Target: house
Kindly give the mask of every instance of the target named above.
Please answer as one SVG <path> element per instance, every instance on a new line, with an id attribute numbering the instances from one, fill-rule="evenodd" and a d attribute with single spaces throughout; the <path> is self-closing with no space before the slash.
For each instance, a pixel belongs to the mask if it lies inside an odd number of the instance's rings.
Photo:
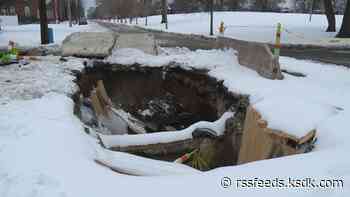
<path id="1" fill-rule="evenodd" d="M 38 22 L 40 18 L 39 13 L 39 0 L 2 0 L 0 3 L 0 15 L 18 15 L 18 20 L 20 24 L 22 24 Z M 47 16 L 49 21 L 51 22 L 67 20 L 68 16 L 67 11 L 67 1 L 63 0 L 46 0 L 47 8 Z M 72 5 L 72 9 L 76 8 L 80 1 L 78 0 L 71 0 Z"/>

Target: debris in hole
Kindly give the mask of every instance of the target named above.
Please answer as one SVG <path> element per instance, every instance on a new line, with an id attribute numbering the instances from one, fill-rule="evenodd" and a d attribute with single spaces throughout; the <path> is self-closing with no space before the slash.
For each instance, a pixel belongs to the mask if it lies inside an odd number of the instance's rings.
<path id="1" fill-rule="evenodd" d="M 214 163 L 216 151 L 215 153 L 215 146 L 214 142 L 208 139 L 204 139 L 200 145 L 199 150 L 199 151 L 194 154 L 191 164 L 192 167 L 200 170 L 205 171 L 209 170 L 213 168 L 215 164 Z"/>
<path id="2" fill-rule="evenodd" d="M 198 128 L 193 131 L 192 136 L 194 138 L 214 138 L 218 137 L 218 136 L 217 132 L 211 129 L 207 128 Z"/>
<path id="3" fill-rule="evenodd" d="M 146 133 L 146 128 L 145 130 L 146 125 L 142 122 L 134 117 L 130 114 L 121 109 L 115 109 L 112 107 L 111 109 L 113 113 L 114 113 L 118 116 L 125 122 L 126 122 L 129 128 L 134 132 L 138 134 L 142 134 Z"/>
<path id="4" fill-rule="evenodd" d="M 147 123 L 147 127 L 150 132 L 155 132 L 163 130 L 172 131 L 179 129 L 184 129 L 188 125 L 189 125 L 195 121 L 200 121 L 200 117 L 196 117 L 196 115 L 186 111 L 182 105 L 177 101 L 175 96 L 171 93 L 167 92 L 164 96 L 155 98 L 151 100 L 145 102 L 144 106 L 147 108 L 143 109 L 139 109 L 138 112 L 140 119 Z"/>
<path id="5" fill-rule="evenodd" d="M 97 119 L 98 124 L 97 124 L 99 128 L 101 133 L 106 134 L 127 134 L 129 129 L 135 133 L 141 134 L 146 133 L 145 126 L 143 123 L 135 118 L 130 114 L 121 109 L 115 109 L 109 97 L 108 96 L 104 86 L 103 81 L 99 80 L 97 83 L 97 87 L 91 92 L 90 99 L 85 103 L 89 103 L 89 100 L 91 101 L 91 105 Z M 87 109 L 87 104 L 81 106 L 81 113 L 87 113 L 86 115 L 82 115 L 83 122 L 90 125 L 96 125 L 94 117 L 91 113 L 92 113 L 91 109 Z"/>
<path id="6" fill-rule="evenodd" d="M 180 157 L 173 162 L 177 163 L 184 163 L 188 161 L 193 155 L 195 153 L 199 150 L 197 149 L 195 149 L 195 150 L 189 153 L 187 153 Z"/>

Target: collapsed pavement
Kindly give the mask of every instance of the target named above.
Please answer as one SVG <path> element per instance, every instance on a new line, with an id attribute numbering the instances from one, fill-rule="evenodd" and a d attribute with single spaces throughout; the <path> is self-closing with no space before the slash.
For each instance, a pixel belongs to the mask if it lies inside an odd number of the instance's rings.
<path id="1" fill-rule="evenodd" d="M 180 67 L 150 67 L 138 65 L 119 65 L 100 62 L 86 68 L 84 72 L 79 75 L 77 83 L 80 87 L 79 98 L 83 97 L 87 99 L 97 92 L 96 98 L 100 98 L 99 107 L 91 107 L 90 111 L 95 118 L 95 123 L 99 121 L 98 114 L 108 114 L 108 112 L 102 113 L 98 109 L 108 110 L 112 104 L 112 112 L 122 110 L 124 114 L 128 114 L 126 119 L 132 122 L 136 120 L 141 122 L 145 132 L 140 134 L 130 127 L 130 123 L 126 123 L 128 132 L 123 135 L 102 132 L 105 130 L 98 125 L 89 125 L 93 130 L 88 129 L 89 133 L 95 133 L 103 146 L 112 150 L 125 152 L 154 159 L 172 161 L 194 150 L 204 155 L 209 166 L 201 167 L 200 170 L 208 170 L 218 167 L 235 165 L 248 162 L 308 152 L 312 150 L 316 137 L 316 132 L 312 131 L 302 138 L 297 138 L 288 134 L 287 132 L 268 129 L 268 123 L 262 119 L 261 115 L 249 105 L 249 100 L 247 96 L 229 92 L 222 83 L 208 76 L 205 71 L 197 70 L 185 70 Z M 178 106 L 186 110 L 187 116 L 196 115 L 186 121 L 182 116 L 183 112 L 178 111 Z M 215 130 L 216 126 L 208 126 L 219 122 L 225 121 L 223 130 Z M 78 114 L 83 115 L 79 108 L 87 106 L 77 101 Z M 257 149 L 251 148 L 250 143 L 256 143 Z M 231 116 L 227 116 L 226 112 L 232 112 Z M 213 123 L 201 123 L 201 121 L 209 121 Z M 248 118 L 253 115 L 258 118 Z M 252 125 L 257 125 L 255 131 Z M 187 165 L 193 166 L 191 162 Z"/>
<path id="2" fill-rule="evenodd" d="M 316 131 L 311 131 L 304 137 L 300 139 L 286 134 L 289 132 L 267 130 L 269 124 L 259 119 L 249 120 L 250 113 L 258 113 L 251 110 L 246 111 L 250 103 L 248 97 L 230 92 L 219 82 L 211 78 L 204 72 L 200 70 L 187 71 L 179 67 L 166 66 L 161 68 L 154 68 L 137 65 L 91 65 L 78 75 L 79 92 L 75 95 L 76 106 L 76 112 L 87 126 L 87 132 L 96 135 L 100 140 L 102 145 L 115 151 L 120 151 L 162 160 L 172 161 L 184 154 L 196 150 L 200 154 L 210 153 L 206 161 L 209 165 L 201 168 L 201 170 L 207 170 L 223 166 L 235 165 L 241 163 L 307 152 L 311 150 L 315 141 Z M 113 49 L 123 48 L 138 47 L 146 53 L 157 54 L 157 44 L 152 36 L 147 34 L 121 35 L 117 36 L 111 32 L 101 37 L 104 44 L 100 48 L 96 48 L 99 42 L 90 45 L 91 41 L 96 34 L 84 33 L 76 33 L 66 39 L 62 48 L 62 54 L 67 56 L 71 55 L 80 57 L 99 58 L 106 58 Z M 238 53 L 238 58 L 243 65 L 258 72 L 261 76 L 271 79 L 281 79 L 279 65 L 265 46 L 238 44 L 234 42 L 224 42 L 220 39 L 214 43 L 216 48 L 234 48 Z M 253 121 L 258 122 L 259 132 L 267 132 L 271 133 L 262 138 L 255 134 L 248 134 L 252 127 L 246 126 L 257 124 Z M 250 141 L 259 144 L 270 144 L 259 150 L 253 150 L 243 151 Z M 152 132 L 157 136 L 163 136 L 169 139 L 165 142 L 154 139 L 150 142 L 142 140 L 152 138 Z M 249 57 L 253 54 L 250 50 L 254 50 L 267 60 L 258 61 Z M 218 121 L 225 126 L 220 130 L 213 129 Z M 168 137 L 170 135 L 179 136 L 175 133 L 186 136 L 180 139 Z M 196 127 L 202 121 L 206 121 L 205 126 Z M 114 143 L 123 139 L 131 143 Z M 117 118 L 110 119 L 108 114 L 115 114 Z M 279 136 L 279 143 L 275 143 L 275 135 Z M 91 120 L 85 121 L 84 115 L 88 115 Z M 128 42 L 117 41 L 118 39 L 129 40 Z M 208 120 L 214 124 L 211 129 Z M 130 40 L 140 40 L 131 44 Z M 104 120 L 98 117 L 105 114 Z M 116 110 L 111 109 L 111 102 Z M 147 95 L 151 98 L 143 100 Z M 144 129 L 134 129 L 140 126 Z M 137 45 L 141 41 L 144 45 Z M 276 135 L 280 133 L 286 133 L 283 135 Z M 231 112 L 230 116 L 225 112 Z M 138 80 L 136 84 L 131 83 Z M 256 116 L 261 118 L 261 114 Z M 195 128 L 189 130 L 185 128 Z M 129 133 L 130 129 L 134 133 Z M 155 89 L 158 93 L 154 94 Z M 139 125 L 135 126 L 136 121 Z M 149 88 L 145 88 L 148 84 Z"/>

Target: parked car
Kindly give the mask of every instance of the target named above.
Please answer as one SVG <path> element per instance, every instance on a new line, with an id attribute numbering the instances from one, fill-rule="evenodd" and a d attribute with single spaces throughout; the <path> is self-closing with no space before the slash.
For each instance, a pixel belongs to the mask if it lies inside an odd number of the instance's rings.
<path id="1" fill-rule="evenodd" d="M 288 8 L 283 8 L 279 11 L 282 13 L 290 13 L 292 11 Z"/>
<path id="2" fill-rule="evenodd" d="M 79 24 L 80 25 L 88 25 L 87 19 L 84 17 L 80 19 Z"/>

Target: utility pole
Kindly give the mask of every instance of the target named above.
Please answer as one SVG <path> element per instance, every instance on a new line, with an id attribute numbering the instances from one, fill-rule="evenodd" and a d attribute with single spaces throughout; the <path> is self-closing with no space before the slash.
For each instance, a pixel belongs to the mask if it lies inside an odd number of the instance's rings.
<path id="1" fill-rule="evenodd" d="M 214 0 L 209 0 L 210 2 L 210 6 L 209 4 L 210 8 L 210 35 L 214 35 L 213 30 L 214 26 L 213 28 L 213 16 L 214 4 Z"/>
<path id="2" fill-rule="evenodd" d="M 149 25 L 148 24 L 148 20 L 149 8 L 149 4 L 148 0 L 144 0 L 144 8 L 145 22 L 145 26 Z"/>
<path id="3" fill-rule="evenodd" d="M 162 6 L 161 15 L 162 13 L 162 18 L 161 22 L 163 25 L 163 23 L 165 24 L 165 28 L 168 29 L 168 23 L 167 14 L 168 8 L 168 4 L 167 0 L 162 0 L 161 2 Z"/>
<path id="4" fill-rule="evenodd" d="M 80 24 L 80 0 L 76 0 L 76 8 L 77 20 L 77 24 Z"/>
<path id="5" fill-rule="evenodd" d="M 59 11 L 59 5 L 58 0 L 55 0 L 53 1 L 54 9 L 55 19 L 57 21 L 55 21 L 57 25 L 59 22 L 59 14 L 60 16 Z"/>
<path id="6" fill-rule="evenodd" d="M 40 0 L 39 3 L 40 3 L 39 8 L 40 15 L 40 19 L 41 37 L 41 44 L 47 44 L 49 43 L 48 34 L 48 25 L 46 9 L 46 0 Z"/>
<path id="7" fill-rule="evenodd" d="M 68 4 L 68 8 L 67 6 L 68 12 L 69 26 L 70 27 L 72 27 L 72 14 L 71 10 L 72 12 L 71 7 L 71 0 L 67 0 Z"/>

